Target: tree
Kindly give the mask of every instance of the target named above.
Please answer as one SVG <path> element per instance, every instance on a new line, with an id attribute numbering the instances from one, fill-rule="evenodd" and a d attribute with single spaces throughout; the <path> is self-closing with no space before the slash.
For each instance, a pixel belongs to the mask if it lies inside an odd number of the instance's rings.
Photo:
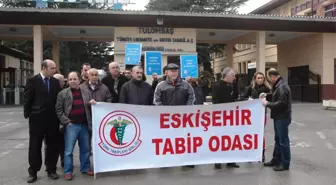
<path id="1" fill-rule="evenodd" d="M 249 0 L 150 0 L 146 7 L 147 10 L 156 11 L 168 11 L 191 12 L 199 12 L 220 13 L 237 13 L 237 9 Z M 225 50 L 225 44 L 197 44 L 196 48 L 198 54 L 199 64 L 203 64 L 204 70 L 212 72 L 211 67 L 211 60 L 210 53 L 223 53 Z"/>
<path id="2" fill-rule="evenodd" d="M 66 74 L 70 71 L 78 71 L 82 63 L 86 63 L 87 62 L 91 63 L 92 67 L 99 68 L 105 68 L 111 57 L 108 54 L 114 49 L 109 42 L 60 42 L 60 69 L 61 73 Z M 77 8 L 100 9 L 111 9 L 111 7 L 108 3 L 102 4 L 75 3 L 49 2 L 48 3 L 48 8 Z M 4 45 L 11 47 L 29 54 L 33 55 L 33 41 L 3 41 Z M 2 7 L 36 7 L 36 1 L 26 1 L 8 0 L 4 0 L 0 5 Z M 43 44 L 43 58 L 52 58 L 52 43 L 46 40 Z"/>

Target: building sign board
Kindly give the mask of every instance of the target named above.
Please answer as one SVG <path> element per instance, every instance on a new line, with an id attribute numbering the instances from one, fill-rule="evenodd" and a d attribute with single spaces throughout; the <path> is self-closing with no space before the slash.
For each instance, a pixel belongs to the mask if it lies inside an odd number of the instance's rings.
<path id="1" fill-rule="evenodd" d="M 198 60 L 197 55 L 181 55 L 180 58 L 180 64 L 181 68 L 180 73 L 181 71 L 181 77 L 184 78 L 190 77 L 193 78 L 198 78 Z"/>
<path id="2" fill-rule="evenodd" d="M 163 55 L 166 53 L 196 53 L 196 29 L 170 28 L 140 27 L 116 27 L 115 30 L 114 45 L 115 43 L 115 53 L 119 53 L 122 54 L 125 50 L 125 43 L 142 43 L 142 51 L 160 51 Z"/>
<path id="3" fill-rule="evenodd" d="M 125 64 L 128 65 L 138 65 L 140 60 L 141 60 L 142 44 L 140 43 L 128 43 L 126 44 L 125 55 Z"/>
<path id="4" fill-rule="evenodd" d="M 158 75 L 162 75 L 162 54 L 161 52 L 153 51 L 148 51 L 146 52 L 145 53 L 145 74 L 147 75 L 151 75 L 155 73 Z"/>

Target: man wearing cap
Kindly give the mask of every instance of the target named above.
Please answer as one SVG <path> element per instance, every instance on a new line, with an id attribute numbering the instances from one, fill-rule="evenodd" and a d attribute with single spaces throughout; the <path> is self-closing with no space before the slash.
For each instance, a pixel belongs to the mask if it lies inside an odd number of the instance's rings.
<path id="1" fill-rule="evenodd" d="M 163 81 L 158 84 L 155 90 L 153 104 L 158 106 L 163 105 L 167 106 L 188 105 L 194 105 L 195 99 L 195 94 L 193 89 L 189 83 L 185 81 L 182 80 L 179 76 L 179 67 L 175 64 L 172 63 L 167 65 L 167 76 L 166 80 Z M 195 167 L 192 165 L 188 166 L 186 167 Z"/>

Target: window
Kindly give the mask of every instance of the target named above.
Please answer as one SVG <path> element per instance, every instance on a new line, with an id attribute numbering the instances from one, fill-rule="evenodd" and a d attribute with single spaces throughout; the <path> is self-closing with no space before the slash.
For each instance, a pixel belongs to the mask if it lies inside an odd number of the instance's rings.
<path id="1" fill-rule="evenodd" d="M 325 17 L 336 17 L 336 3 L 332 4 L 331 4 L 325 7 Z"/>
<path id="2" fill-rule="evenodd" d="M 300 6 L 296 6 L 296 12 L 300 12 Z"/>
<path id="3" fill-rule="evenodd" d="M 295 8 L 292 8 L 291 11 L 291 15 L 295 15 Z"/>
<path id="4" fill-rule="evenodd" d="M 313 5 L 317 5 L 319 2 L 319 0 L 313 0 Z"/>
<path id="5" fill-rule="evenodd" d="M 303 10 L 307 9 L 307 7 L 306 3 L 302 4 L 301 5 L 301 10 Z"/>
<path id="6" fill-rule="evenodd" d="M 309 8 L 313 7 L 312 6 L 311 7 L 312 3 L 313 2 L 309 1 L 306 3 L 306 7 Z"/>
<path id="7" fill-rule="evenodd" d="M 247 65 L 246 62 L 243 62 L 243 73 L 246 74 Z"/>
<path id="8" fill-rule="evenodd" d="M 238 63 L 238 72 L 241 73 L 242 71 L 241 67 L 241 63 Z"/>

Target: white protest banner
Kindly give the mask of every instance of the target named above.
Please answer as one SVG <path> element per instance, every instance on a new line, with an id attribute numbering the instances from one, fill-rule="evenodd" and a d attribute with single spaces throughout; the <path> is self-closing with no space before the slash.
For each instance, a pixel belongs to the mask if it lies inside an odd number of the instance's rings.
<path id="1" fill-rule="evenodd" d="M 261 161 L 262 156 L 265 109 L 262 104 L 261 100 L 253 100 L 249 101 L 212 105 L 178 106 L 143 106 L 122 104 L 102 103 L 100 102 L 92 107 L 93 115 L 93 155 L 94 169 L 95 173 L 131 169 L 139 169 L 204 164 L 238 162 L 248 162 Z"/>

